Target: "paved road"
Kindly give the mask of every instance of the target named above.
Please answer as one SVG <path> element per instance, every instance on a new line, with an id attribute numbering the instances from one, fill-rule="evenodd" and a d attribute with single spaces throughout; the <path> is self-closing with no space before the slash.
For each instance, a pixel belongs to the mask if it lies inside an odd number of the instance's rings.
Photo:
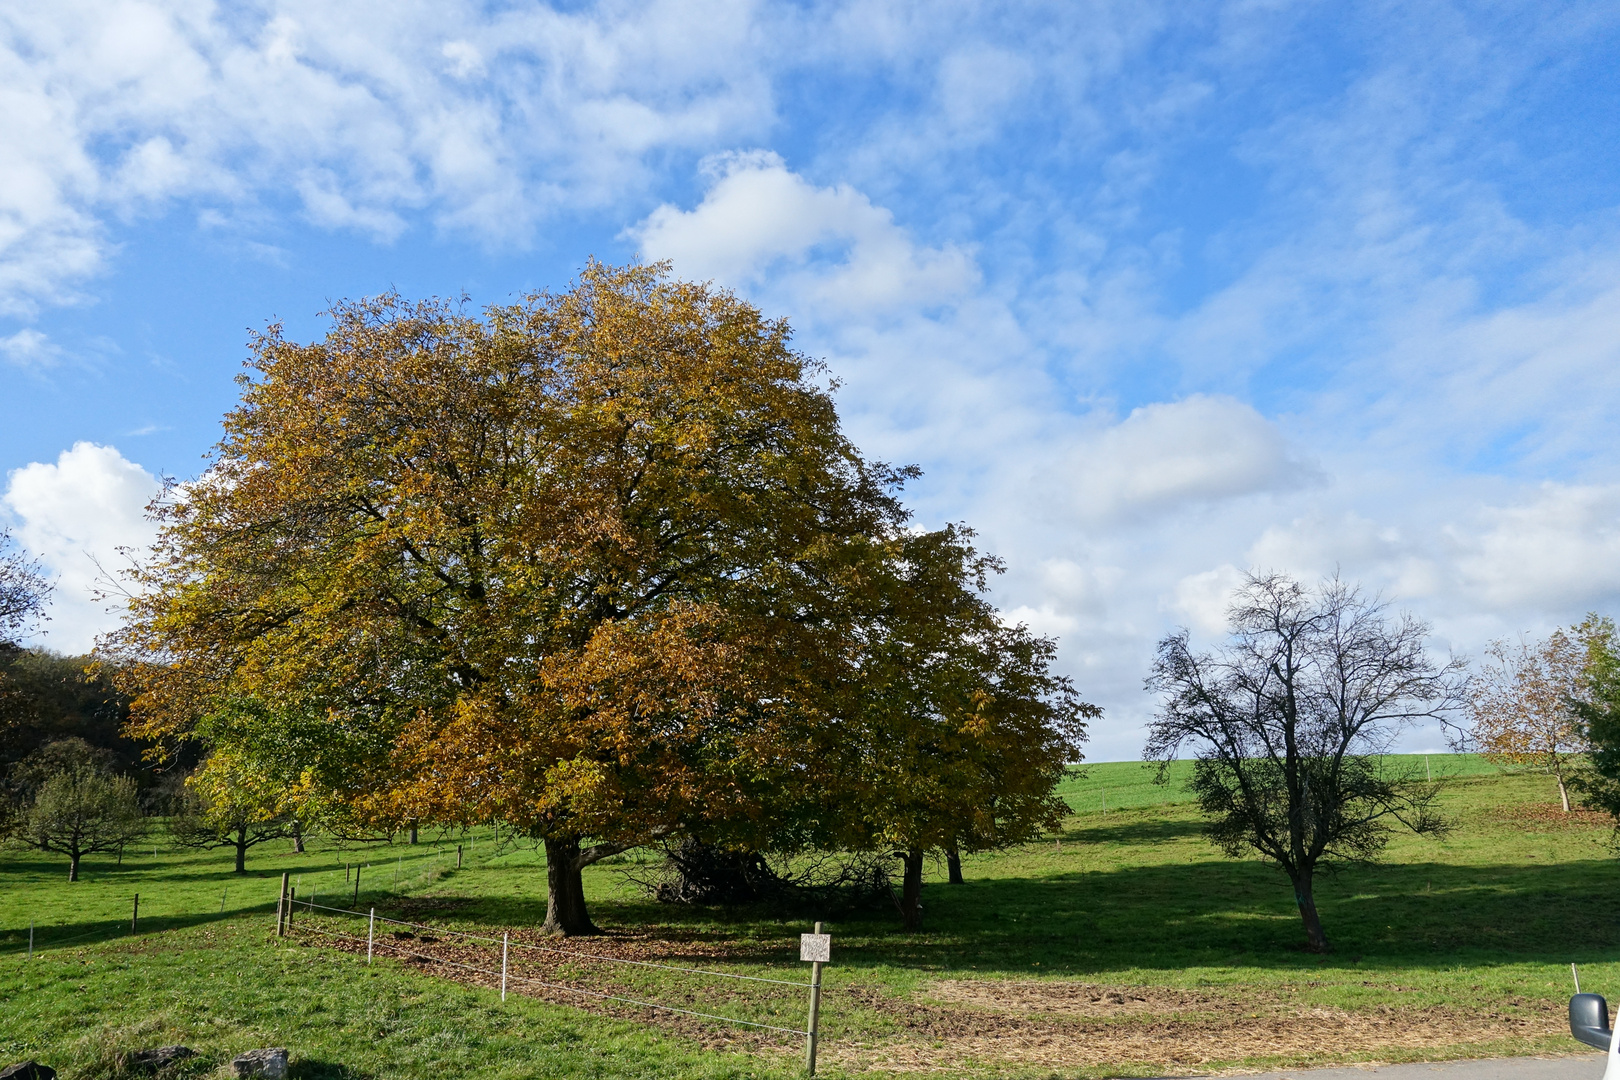
<path id="1" fill-rule="evenodd" d="M 1596 1051 L 1561 1057 L 1488 1059 L 1390 1065 L 1374 1067 L 1340 1067 L 1272 1072 L 1244 1078 L 1248 1080 L 1394 1080 L 1600 1080 L 1604 1072 L 1606 1055 Z"/>

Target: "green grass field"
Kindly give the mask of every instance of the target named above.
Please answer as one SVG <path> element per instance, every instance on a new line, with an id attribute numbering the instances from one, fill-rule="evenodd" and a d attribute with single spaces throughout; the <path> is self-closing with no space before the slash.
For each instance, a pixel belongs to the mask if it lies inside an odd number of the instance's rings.
<path id="1" fill-rule="evenodd" d="M 966 885 L 947 886 L 938 866 L 925 893 L 925 931 L 904 935 L 892 910 L 830 917 L 835 949 L 823 1007 L 823 1073 L 1073 1076 L 1140 1075 L 1345 1061 L 1400 1060 L 1581 1050 L 1562 1030 L 1571 961 L 1579 964 L 1584 987 L 1620 995 L 1620 868 L 1605 821 L 1558 813 L 1552 781 L 1534 773 L 1504 774 L 1477 759 L 1435 754 L 1430 763 L 1456 827 L 1446 839 L 1397 838 L 1380 864 L 1347 867 L 1319 882 L 1318 898 L 1333 954 L 1307 955 L 1285 878 L 1259 861 L 1224 859 L 1201 837 L 1195 809 L 1176 785 L 1156 786 L 1140 763 L 1091 764 L 1061 792 L 1076 811 L 1058 837 L 1013 851 L 965 857 Z M 37 1057 L 73 1077 L 114 1076 L 118 1050 L 180 1041 L 204 1052 L 186 1075 L 205 1075 L 236 1052 L 265 1044 L 291 1047 L 298 1077 L 766 1077 L 798 1074 L 802 1040 L 538 988 L 516 975 L 791 1028 L 803 1024 L 804 991 L 514 949 L 514 992 L 503 1005 L 490 977 L 384 955 L 368 968 L 363 951 L 320 934 L 365 932 L 361 918 L 300 912 L 290 939 L 275 939 L 271 907 L 283 869 L 320 905 L 347 906 L 354 896 L 344 868 L 361 864 L 360 908 L 533 944 L 545 910 L 543 856 L 483 831 L 471 838 L 347 850 L 314 842 L 303 856 L 278 843 L 252 853 L 247 876 L 232 875 L 227 852 L 127 850 L 123 861 L 87 859 L 82 882 L 69 886 L 61 860 L 11 849 L 0 856 L 0 1061 Z M 565 944 L 566 949 L 786 980 L 804 980 L 796 938 L 818 914 L 681 908 L 652 903 L 632 881 L 638 855 L 591 868 L 587 885 L 606 938 Z M 385 944 L 498 970 L 499 948 L 390 926 Z M 141 894 L 140 933 L 129 934 L 131 897 Z M 26 960 L 28 922 L 35 922 L 36 954 Z M 456 841 L 466 844 L 464 868 L 455 870 Z"/>

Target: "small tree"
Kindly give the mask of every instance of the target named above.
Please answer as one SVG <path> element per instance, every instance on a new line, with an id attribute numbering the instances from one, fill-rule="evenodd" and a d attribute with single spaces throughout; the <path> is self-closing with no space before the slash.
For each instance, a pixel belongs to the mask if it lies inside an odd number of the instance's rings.
<path id="1" fill-rule="evenodd" d="M 1570 703 L 1590 752 L 1585 767 L 1576 770 L 1569 786 L 1580 793 L 1583 805 L 1609 813 L 1620 824 L 1620 638 L 1611 619 L 1591 613 L 1577 630 L 1585 652 L 1579 697 Z"/>
<path id="2" fill-rule="evenodd" d="M 1311 951 L 1329 949 L 1313 896 L 1316 869 L 1339 859 L 1369 859 L 1378 853 L 1397 824 L 1419 834 L 1443 832 L 1444 824 L 1433 805 L 1438 788 L 1410 771 L 1390 767 L 1385 756 L 1400 729 L 1420 719 L 1444 719 L 1464 700 L 1467 684 L 1457 660 L 1438 666 L 1424 651 L 1427 625 L 1408 616 L 1386 620 L 1383 605 L 1335 577 L 1311 593 L 1283 574 L 1249 575 L 1228 613 L 1232 640 L 1215 653 L 1193 653 L 1185 628 L 1161 641 L 1148 688 L 1164 695 L 1144 755 L 1159 762 L 1161 783 L 1184 745 L 1197 752 L 1191 786 L 1208 818 L 1207 834 L 1231 857 L 1251 848 L 1289 874 Z"/>
<path id="3" fill-rule="evenodd" d="M 204 849 L 227 847 L 234 849 L 234 868 L 236 873 L 246 873 L 247 850 L 264 842 L 298 835 L 296 819 L 284 809 L 279 798 L 257 778 L 217 756 L 206 763 L 188 782 L 177 813 L 170 823 L 171 835 L 182 845 Z"/>
<path id="4" fill-rule="evenodd" d="M 1490 660 L 1473 685 L 1471 737 L 1488 759 L 1498 763 L 1535 766 L 1551 773 L 1556 779 L 1563 811 L 1570 812 L 1568 780 L 1578 757 L 1589 750 L 1585 728 L 1574 706 L 1587 698 L 1588 635 L 1578 626 L 1570 631 L 1558 630 L 1543 641 L 1511 643 L 1497 640 L 1486 652 Z"/>
<path id="5" fill-rule="evenodd" d="M 23 816 L 20 837 L 28 846 L 69 856 L 69 882 L 77 882 L 80 860 L 87 854 L 118 851 L 145 833 L 146 821 L 141 812 L 134 779 L 109 773 L 102 756 L 80 740 L 65 740 L 45 748 L 27 763 L 38 782 L 31 803 Z"/>
<path id="6" fill-rule="evenodd" d="M 961 849 L 990 850 L 1026 842 L 1057 826 L 1069 809 L 1055 791 L 1086 737 L 1086 721 L 1101 711 L 1082 701 L 1068 679 L 1050 672 L 1057 645 L 1020 625 L 1007 627 L 985 596 L 988 574 L 1001 570 L 998 562 L 973 550 L 967 530 L 954 527 L 899 538 L 875 616 L 866 624 L 857 670 L 846 682 L 853 730 L 843 732 L 849 773 L 838 786 L 845 804 L 859 809 L 851 844 L 893 850 L 904 865 L 898 907 L 906 930 L 920 928 L 923 867 L 928 852 L 944 852 L 950 861 Z"/>

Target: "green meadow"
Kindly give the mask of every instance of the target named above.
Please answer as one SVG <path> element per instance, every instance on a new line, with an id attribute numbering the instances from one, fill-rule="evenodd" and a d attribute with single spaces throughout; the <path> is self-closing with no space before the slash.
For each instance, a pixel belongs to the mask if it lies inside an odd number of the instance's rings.
<path id="1" fill-rule="evenodd" d="M 804 1026 L 805 988 L 614 963 L 600 957 L 803 983 L 796 938 L 821 917 L 835 938 L 822 1009 L 823 1075 L 1107 1076 L 1581 1050 L 1561 1028 L 1574 962 L 1586 989 L 1620 993 L 1620 867 L 1606 820 L 1560 813 L 1549 777 L 1501 771 L 1474 757 L 1432 755 L 1453 829 L 1444 839 L 1397 837 L 1377 864 L 1346 866 L 1320 880 L 1318 898 L 1333 953 L 1305 954 L 1287 880 L 1257 859 L 1227 859 L 1210 847 L 1176 773 L 1164 786 L 1139 762 L 1090 765 L 1061 789 L 1074 812 L 1058 835 L 1015 850 L 965 856 L 966 884 L 946 885 L 942 866 L 931 867 L 922 933 L 903 934 L 894 911 L 734 910 L 658 905 L 642 889 L 651 853 L 630 853 L 590 869 L 587 886 L 603 938 L 555 942 L 537 936 L 545 905 L 543 854 L 488 830 L 371 847 L 344 847 L 316 837 L 300 855 L 282 841 L 250 852 L 247 875 L 232 874 L 229 852 L 177 849 L 161 835 L 117 859 L 89 858 L 71 886 L 63 860 L 13 848 L 0 852 L 0 1064 L 34 1057 L 73 1077 L 115 1077 L 120 1051 L 176 1042 L 201 1052 L 179 1075 L 210 1075 L 235 1053 L 263 1045 L 289 1046 L 297 1077 L 761 1077 L 801 1075 L 803 1040 L 786 1033 L 688 1016 L 695 1011 L 789 1029 Z M 272 906 L 284 871 L 314 908 L 297 910 L 291 936 L 276 938 Z M 512 938 L 512 992 L 500 1001 L 500 945 L 447 932 Z M 365 961 L 365 912 L 419 924 L 382 923 L 374 962 Z M 629 1002 L 655 1002 L 687 1011 L 661 1013 Z"/>

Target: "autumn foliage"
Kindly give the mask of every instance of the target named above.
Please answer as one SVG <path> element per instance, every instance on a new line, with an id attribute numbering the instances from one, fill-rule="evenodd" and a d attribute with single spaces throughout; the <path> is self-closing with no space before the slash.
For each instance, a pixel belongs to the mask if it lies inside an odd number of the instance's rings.
<path id="1" fill-rule="evenodd" d="M 908 473 L 864 460 L 843 435 L 818 366 L 790 348 L 788 327 L 722 290 L 669 280 L 662 267 L 590 265 L 573 288 L 473 314 L 460 305 L 386 297 L 336 306 L 324 341 L 290 343 L 275 326 L 259 336 L 211 468 L 155 506 L 163 529 L 123 631 L 107 645 L 135 693 L 134 728 L 146 739 L 198 738 L 274 779 L 294 801 L 374 827 L 501 820 L 546 842 L 553 929 L 590 932 L 578 872 L 601 856 L 677 832 L 755 844 L 937 843 L 941 829 L 891 825 L 921 818 L 862 787 L 878 749 L 912 748 L 894 778 L 925 778 L 936 742 L 957 774 L 978 776 L 977 815 L 943 807 L 968 842 L 992 843 L 1053 815 L 1052 783 L 1082 737 L 1085 708 L 1047 668 L 1051 643 L 1002 627 L 981 595 L 984 563 L 959 532 L 916 533 L 895 494 Z M 925 579 L 940 616 L 908 599 L 908 585 Z M 985 799 L 986 776 L 1005 776 L 1005 795 Z"/>
<path id="2" fill-rule="evenodd" d="M 1556 779 L 1563 811 L 1570 812 L 1569 788 L 1580 758 L 1591 749 L 1587 728 L 1578 710 L 1590 700 L 1590 664 L 1595 651 L 1605 644 L 1613 629 L 1594 616 L 1579 626 L 1557 630 L 1544 640 L 1494 643 L 1487 651 L 1487 662 L 1474 683 L 1471 738 L 1488 758 L 1499 763 L 1544 768 Z"/>

